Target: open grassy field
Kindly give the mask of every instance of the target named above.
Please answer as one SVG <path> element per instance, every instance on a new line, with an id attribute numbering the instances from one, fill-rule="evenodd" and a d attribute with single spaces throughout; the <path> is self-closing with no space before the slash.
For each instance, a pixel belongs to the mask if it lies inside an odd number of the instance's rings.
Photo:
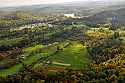
<path id="1" fill-rule="evenodd" d="M 58 68 L 62 67 L 65 68 L 80 69 L 85 68 L 83 67 L 91 62 L 91 60 L 87 51 L 86 46 L 84 46 L 80 43 L 78 42 L 64 41 L 66 42 L 58 43 L 46 46 L 40 45 L 38 45 L 26 48 L 23 50 L 25 55 L 26 55 L 26 56 L 22 62 L 27 65 L 31 65 L 32 63 L 36 63 L 33 66 L 34 69 L 38 69 L 42 67 L 43 68 L 45 64 L 47 64 L 48 61 L 51 61 L 51 64 L 48 65 L 49 68 L 53 68 L 57 67 Z M 6 77 L 6 76 L 18 73 L 20 70 L 24 68 L 25 67 L 21 64 L 23 63 L 19 63 L 7 69 L 5 69 L 0 71 L 0 77 Z M 60 50 L 56 53 L 57 49 L 58 46 Z"/>
<path id="2" fill-rule="evenodd" d="M 79 69 L 84 68 L 84 66 L 91 62 L 91 60 L 87 51 L 86 46 L 84 46 L 81 44 L 77 42 L 72 42 L 69 46 L 65 48 L 61 51 L 59 52 L 55 55 L 53 55 L 55 56 L 51 58 L 52 64 L 51 63 L 50 67 L 67 67 L 75 69 Z"/>
<path id="3" fill-rule="evenodd" d="M 44 57 L 46 57 L 50 55 L 52 53 L 53 53 L 56 46 L 57 45 L 53 46 L 54 45 L 50 46 L 47 48 L 48 47 L 44 48 L 45 49 L 41 51 L 43 52 L 34 55 L 34 54 L 31 55 L 25 58 L 22 62 L 27 65 L 29 65 L 33 63 L 38 61 L 40 59 Z M 15 64 L 15 65 L 7 69 L 1 70 L 0 73 L 0 77 L 5 77 L 9 75 L 17 73 L 22 69 L 23 69 L 23 67 L 22 63 L 18 63 L 20 64 Z M 33 47 L 35 46 L 31 47 L 29 47 L 25 49 L 24 50 L 26 54 L 30 54 L 31 52 L 36 51 L 36 49 L 40 48 L 39 49 L 41 48 L 42 50 L 43 46 L 41 45 L 36 45 L 38 46 Z M 4 62 L 6 62 L 5 60 Z M 49 50 L 51 51 L 48 51 Z"/>

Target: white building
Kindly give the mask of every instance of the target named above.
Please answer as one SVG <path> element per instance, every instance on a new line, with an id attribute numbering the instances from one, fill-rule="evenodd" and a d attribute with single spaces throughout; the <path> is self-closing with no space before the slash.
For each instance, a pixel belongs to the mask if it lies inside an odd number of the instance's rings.
<path id="1" fill-rule="evenodd" d="M 75 18 L 75 14 L 64 14 L 65 17 L 71 18 Z"/>

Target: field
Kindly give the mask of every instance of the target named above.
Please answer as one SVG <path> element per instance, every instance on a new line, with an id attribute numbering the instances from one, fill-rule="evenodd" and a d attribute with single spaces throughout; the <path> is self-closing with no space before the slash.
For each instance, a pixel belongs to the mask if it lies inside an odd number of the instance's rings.
<path id="1" fill-rule="evenodd" d="M 83 46 L 82 44 L 75 42 L 72 43 L 67 47 L 63 49 L 63 50 L 59 52 L 55 55 L 53 55 L 55 56 L 51 58 L 52 64 L 51 66 L 54 67 L 62 67 L 60 66 L 64 67 L 68 67 L 70 68 L 81 69 L 85 67 L 85 65 L 86 65 L 91 62 L 91 60 L 87 51 L 86 46 Z"/>
<path id="2" fill-rule="evenodd" d="M 87 53 L 86 46 L 84 46 L 81 44 L 77 42 L 73 42 L 67 41 L 62 43 L 56 44 L 55 44 L 48 46 L 38 45 L 31 47 L 26 48 L 23 50 L 25 55 L 22 56 L 26 58 L 22 61 L 22 62 L 27 65 L 29 65 L 34 64 L 33 68 L 36 69 L 44 68 L 44 67 L 47 63 L 48 62 L 52 62 L 48 64 L 48 68 L 64 68 L 81 69 L 85 67 L 85 66 L 91 62 L 91 60 L 89 54 Z M 0 73 L 0 77 L 5 77 L 9 75 L 15 74 L 22 70 L 23 70 L 23 66 L 22 63 L 17 63 L 19 64 L 16 64 L 8 69 L 1 70 Z M 57 47 L 58 46 L 62 49 L 60 50 L 56 53 L 55 54 Z M 42 50 L 37 53 L 38 49 L 39 51 L 40 49 Z M 2 62 L 1 63 L 2 65 Z"/>

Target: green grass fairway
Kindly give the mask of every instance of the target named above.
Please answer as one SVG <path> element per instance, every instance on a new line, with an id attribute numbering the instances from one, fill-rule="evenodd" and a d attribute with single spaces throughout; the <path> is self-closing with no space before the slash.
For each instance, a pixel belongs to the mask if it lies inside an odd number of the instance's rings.
<path id="1" fill-rule="evenodd" d="M 31 55 L 25 59 L 24 59 L 23 63 L 27 64 L 28 65 L 32 64 L 33 62 L 37 62 L 40 58 L 48 56 L 52 54 L 53 54 L 53 53 L 56 49 L 56 45 L 55 44 L 44 48 L 41 52 L 41 53 L 33 55 Z M 22 68 L 23 70 L 23 66 L 20 62 L 19 64 L 17 64 L 7 69 L 1 70 L 0 71 L 0 77 L 6 77 L 6 76 L 18 73 Z M 31 52 L 36 51 L 36 49 L 44 47 L 40 45 L 36 45 L 38 46 L 26 48 L 25 51 L 26 52 L 30 54 Z"/>
<path id="2" fill-rule="evenodd" d="M 38 45 L 36 46 L 31 48 L 30 46 L 30 48 L 26 48 L 25 51 L 26 54 L 29 54 L 39 48 L 43 48 L 43 50 L 41 50 L 41 52 L 37 54 L 33 55 L 35 54 L 33 54 L 29 56 L 25 58 L 27 59 L 24 59 L 23 63 L 27 64 L 28 65 L 29 65 L 35 62 L 39 62 L 38 61 L 40 58 L 50 56 L 49 59 L 50 60 L 52 61 L 52 64 L 49 65 L 49 67 L 63 67 L 76 69 L 80 69 L 84 68 L 84 66 L 91 62 L 91 60 L 87 51 L 86 47 L 81 44 L 77 42 L 72 42 L 70 45 L 66 46 L 68 43 L 69 42 L 62 42 L 64 43 L 54 44 L 44 48 L 42 47 L 44 46 Z M 5 69 L 0 71 L 0 77 L 5 77 L 9 75 L 11 75 L 17 73 L 22 69 L 23 69 L 23 65 L 20 63 L 21 64 L 17 64 L 11 67 L 12 68 Z M 55 55 L 54 54 L 57 48 L 58 45 L 61 48 L 63 49 L 61 50 Z M 37 63 L 39 64 L 35 64 L 33 68 L 37 68 L 36 69 L 40 67 L 41 65 L 42 67 L 42 63 Z"/>
<path id="3" fill-rule="evenodd" d="M 68 67 L 76 69 L 80 69 L 85 67 L 84 66 L 91 62 L 91 60 L 87 51 L 86 47 L 81 44 L 77 42 L 74 42 L 69 45 L 71 46 L 67 46 L 69 47 L 63 49 L 63 51 L 61 51 L 57 54 L 55 55 L 51 58 L 52 64 L 51 63 L 50 67 Z M 59 64 L 55 64 L 55 62 L 57 63 Z"/>
<path id="4" fill-rule="evenodd" d="M 42 45 L 38 45 L 30 47 L 23 49 L 23 51 L 27 54 L 31 54 L 33 51 L 44 48 L 44 46 Z"/>
<path id="5" fill-rule="evenodd" d="M 19 72 L 23 67 L 23 65 L 22 64 L 18 64 L 8 69 L 3 69 L 5 70 L 0 71 L 0 77 L 6 77 L 6 76 L 14 74 Z"/>

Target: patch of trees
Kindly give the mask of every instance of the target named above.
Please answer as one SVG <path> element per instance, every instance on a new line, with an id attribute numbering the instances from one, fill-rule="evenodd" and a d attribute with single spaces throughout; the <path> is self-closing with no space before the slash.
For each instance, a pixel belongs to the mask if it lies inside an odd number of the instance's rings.
<path id="1" fill-rule="evenodd" d="M 106 61 L 113 58 L 117 55 L 119 54 L 123 54 L 125 49 L 119 45 L 121 45 L 121 40 L 117 39 L 107 39 L 109 40 L 105 40 L 103 41 L 99 40 L 95 42 L 90 42 L 92 43 L 89 42 L 90 45 L 91 43 L 93 47 L 89 47 L 88 50 L 88 51 L 92 57 L 93 59 L 93 61 L 94 59 L 96 63 L 98 63 Z"/>

